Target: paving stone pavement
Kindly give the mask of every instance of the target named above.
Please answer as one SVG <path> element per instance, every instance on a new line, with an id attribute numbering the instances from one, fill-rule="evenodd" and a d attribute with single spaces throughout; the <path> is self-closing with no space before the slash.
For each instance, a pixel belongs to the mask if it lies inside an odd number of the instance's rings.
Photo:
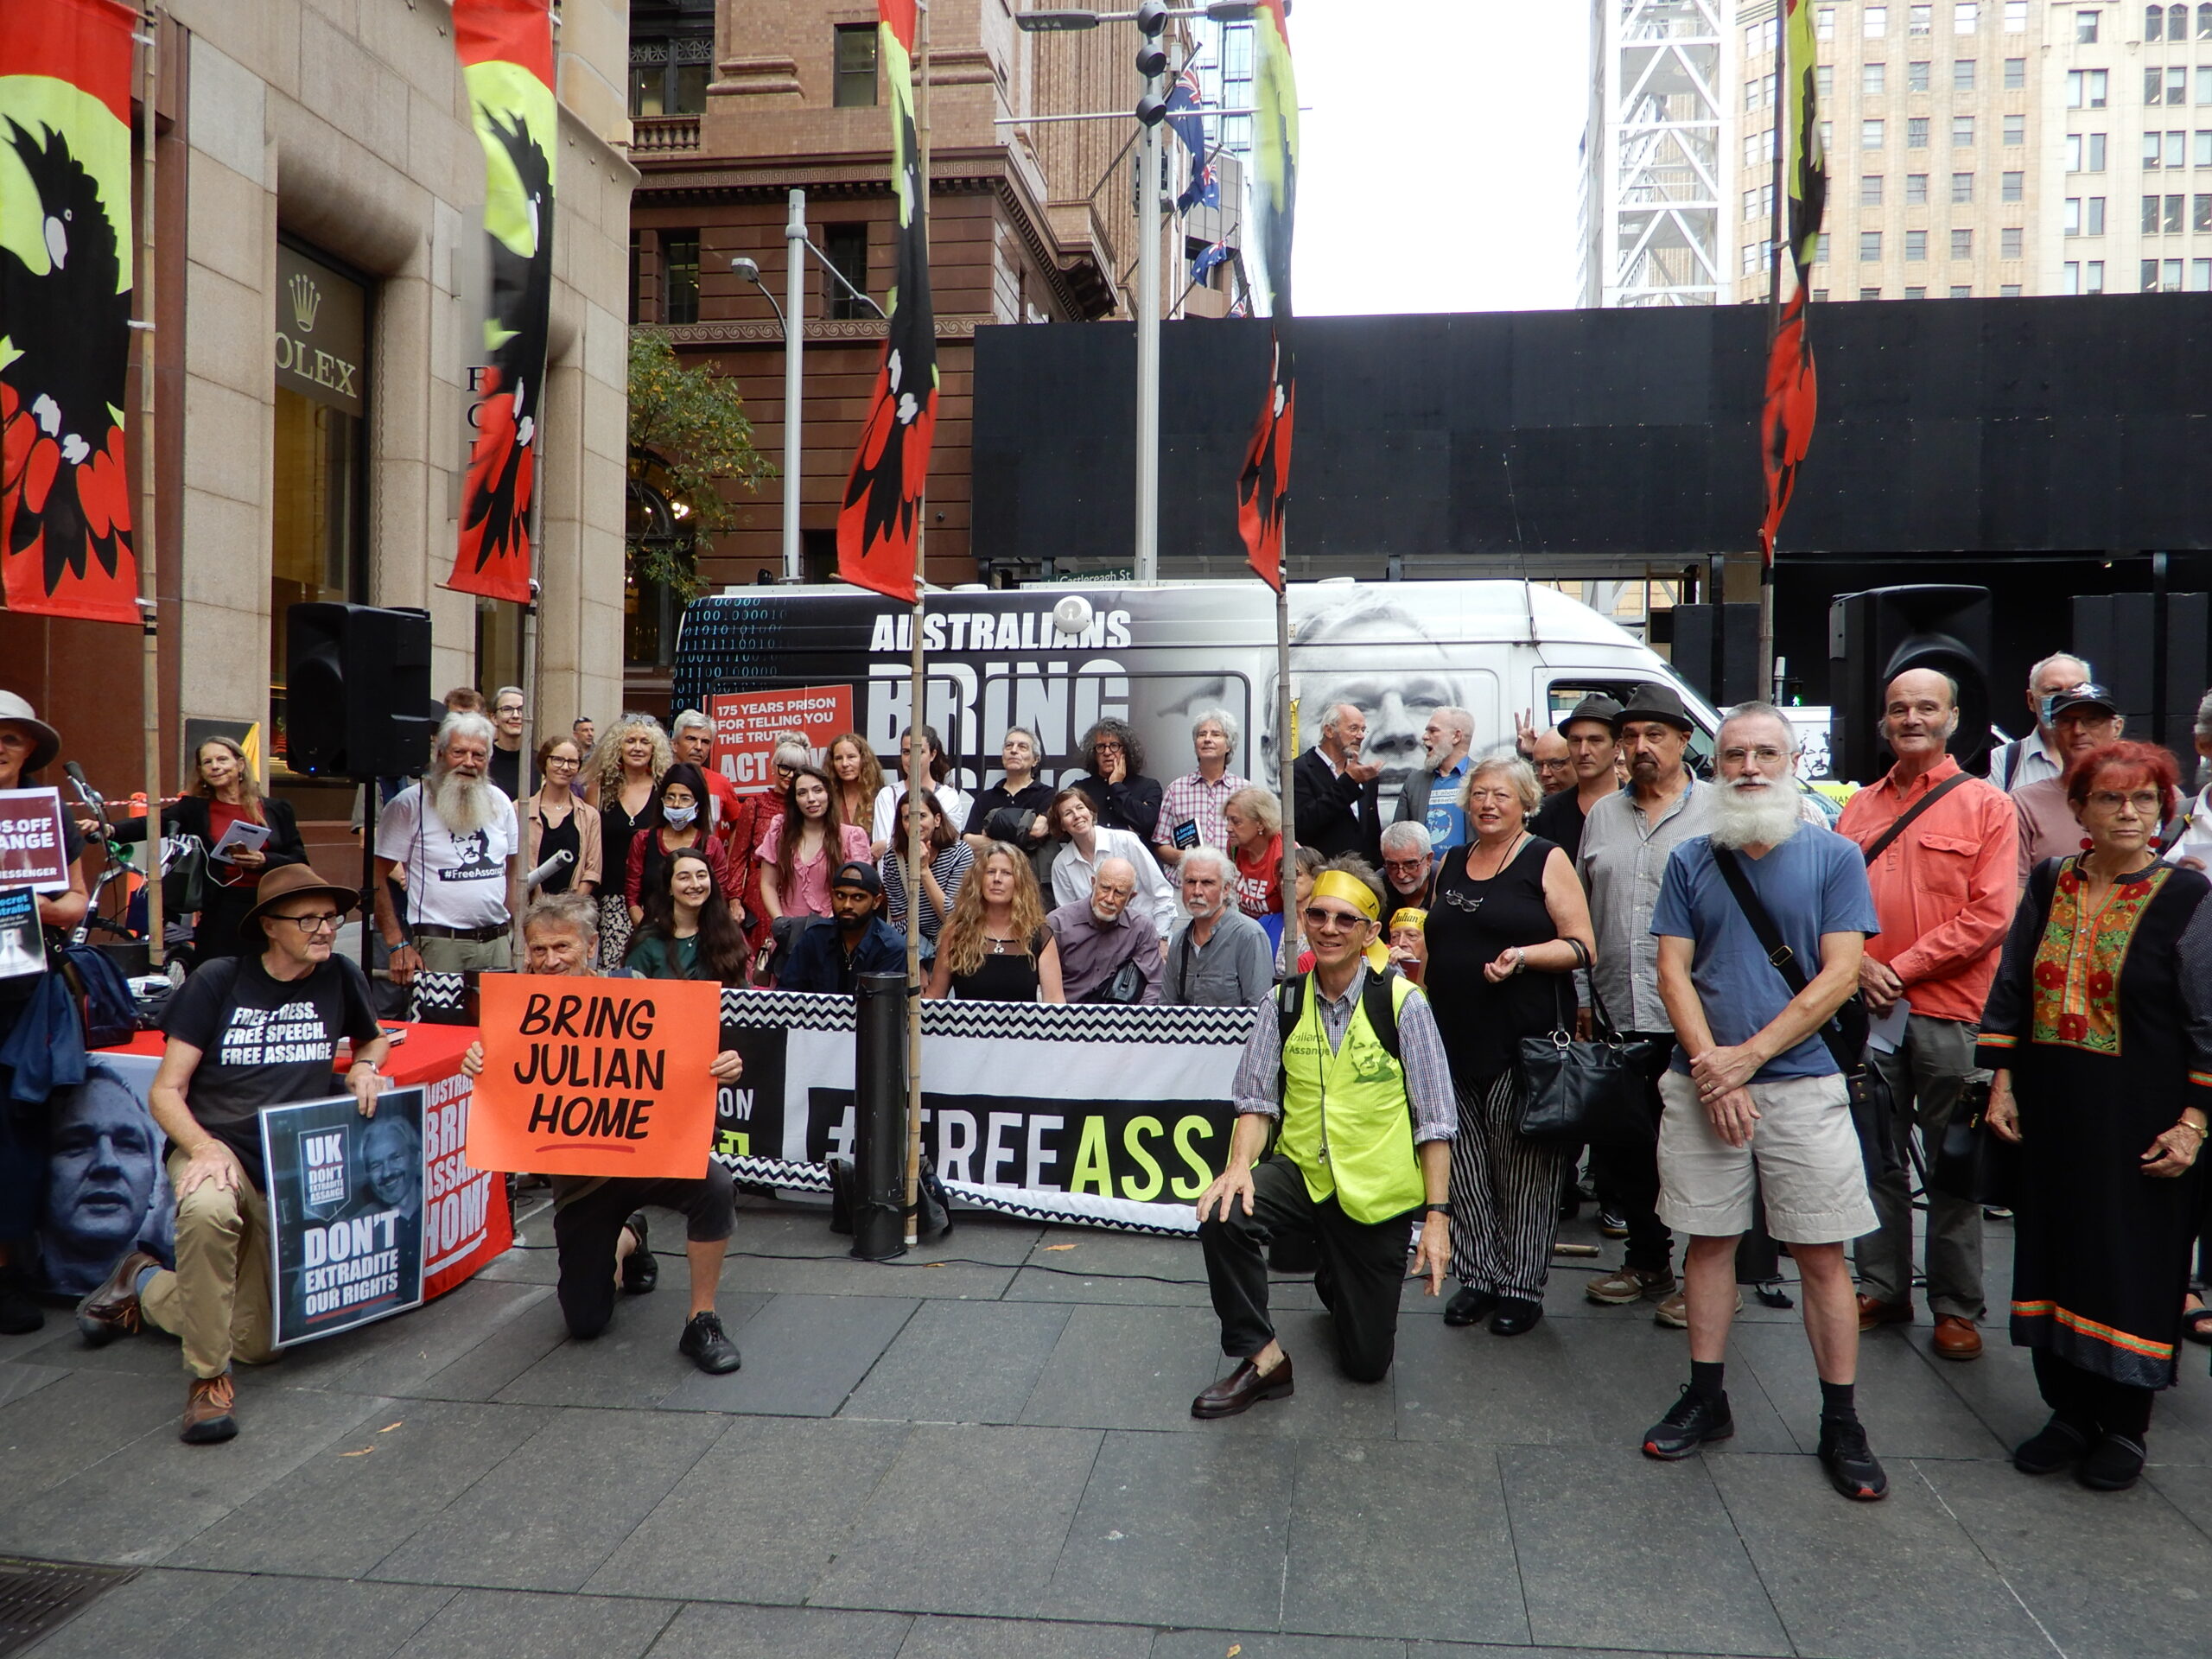
<path id="1" fill-rule="evenodd" d="M 1878 1506 L 1835 1497 L 1810 1456 L 1819 1402 L 1796 1313 L 1748 1306 L 1731 1357 L 1736 1440 L 1678 1465 L 1643 1459 L 1637 1442 L 1687 1376 L 1682 1335 L 1580 1295 L 1591 1262 L 1560 1261 L 1538 1328 L 1514 1341 L 1442 1325 L 1441 1304 L 1408 1287 L 1396 1367 L 1372 1388 L 1337 1378 L 1310 1284 L 1278 1283 L 1282 1334 L 1301 1365 L 1298 1396 L 1217 1424 L 1191 1420 L 1188 1398 L 1223 1370 L 1195 1243 L 964 1218 L 950 1238 L 894 1265 L 853 1262 L 817 1208 L 744 1198 L 721 1303 L 746 1365 L 729 1378 L 702 1377 L 677 1354 L 683 1266 L 671 1255 L 658 1295 L 626 1303 L 599 1342 L 567 1341 L 553 1304 L 547 1217 L 475 1281 L 420 1313 L 305 1347 L 241 1380 L 238 1441 L 195 1450 L 174 1439 L 184 1390 L 175 1344 L 150 1338 L 89 1351 L 57 1313 L 40 1336 L 0 1339 L 0 1552 L 141 1568 L 33 1650 L 43 1658 L 478 1655 L 881 1659 L 1340 1659 L 1623 1655 L 2185 1656 L 2212 1653 L 2212 1383 L 2201 1348 L 2157 1410 L 2147 1478 L 2118 1497 L 2016 1474 L 2005 1450 L 2043 1421 L 2024 1356 L 1995 1338 L 1978 1363 L 1934 1357 L 1925 1325 L 1878 1332 L 1864 1344 L 1860 1408 L 1893 1486 Z M 1990 1226 L 1991 1287 L 2009 1275 L 2009 1229 Z M 1596 1243 L 1586 1219 L 1561 1236 Z"/>

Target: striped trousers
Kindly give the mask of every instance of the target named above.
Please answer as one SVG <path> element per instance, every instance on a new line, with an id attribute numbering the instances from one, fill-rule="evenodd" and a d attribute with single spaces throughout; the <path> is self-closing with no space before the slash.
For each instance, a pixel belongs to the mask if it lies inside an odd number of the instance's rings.
<path id="1" fill-rule="evenodd" d="M 1570 1149 L 1526 1140 L 1516 1128 L 1521 1097 L 1516 1075 L 1509 1068 L 1482 1090 L 1455 1084 L 1459 1131 L 1452 1143 L 1450 1196 L 1453 1275 L 1468 1287 L 1510 1298 L 1541 1302 L 1557 1231 L 1560 1184 Z"/>

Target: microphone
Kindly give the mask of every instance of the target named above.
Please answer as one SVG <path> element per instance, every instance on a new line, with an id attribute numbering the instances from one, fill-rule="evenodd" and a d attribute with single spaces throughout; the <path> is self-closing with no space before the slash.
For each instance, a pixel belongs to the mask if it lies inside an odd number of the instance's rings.
<path id="1" fill-rule="evenodd" d="M 64 771 L 74 786 L 79 799 L 88 804 L 97 804 L 102 798 L 91 787 L 79 763 L 73 760 L 64 762 Z"/>
<path id="2" fill-rule="evenodd" d="M 561 870 L 574 862 L 574 855 L 565 849 L 557 852 L 527 874 L 525 880 L 525 889 L 535 889 Z"/>

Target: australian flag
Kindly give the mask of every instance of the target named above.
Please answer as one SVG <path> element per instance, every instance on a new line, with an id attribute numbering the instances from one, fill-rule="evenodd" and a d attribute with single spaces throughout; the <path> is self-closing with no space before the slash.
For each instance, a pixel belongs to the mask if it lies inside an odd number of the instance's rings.
<path id="1" fill-rule="evenodd" d="M 1190 156 L 1190 181 L 1175 202 L 1177 214 L 1186 214 L 1197 206 L 1219 207 L 1218 179 L 1211 160 L 1205 130 L 1202 89 L 1194 69 L 1185 67 L 1180 73 L 1166 103 L 1166 119 Z"/>
<path id="2" fill-rule="evenodd" d="M 1224 242 L 1217 242 L 1201 251 L 1192 261 L 1191 281 L 1195 285 L 1205 283 L 1211 270 L 1230 258 L 1230 251 Z"/>

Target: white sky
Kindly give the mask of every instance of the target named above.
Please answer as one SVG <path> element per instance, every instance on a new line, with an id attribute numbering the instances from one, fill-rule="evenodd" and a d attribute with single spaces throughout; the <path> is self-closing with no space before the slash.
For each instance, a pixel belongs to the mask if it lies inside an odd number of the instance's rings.
<path id="1" fill-rule="evenodd" d="M 1589 97 L 1589 0 L 1297 0 L 1289 23 L 1301 104 L 1300 163 L 1294 250 L 1297 307 L 1303 315 L 1566 308 L 1578 302 L 1579 149 Z"/>

